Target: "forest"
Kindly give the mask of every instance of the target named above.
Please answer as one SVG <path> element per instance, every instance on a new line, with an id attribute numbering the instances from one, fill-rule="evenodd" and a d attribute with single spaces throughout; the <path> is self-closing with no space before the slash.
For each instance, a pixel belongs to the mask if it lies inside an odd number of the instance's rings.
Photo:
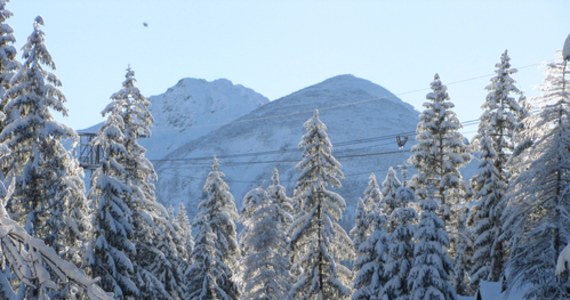
<path id="1" fill-rule="evenodd" d="M 42 17 L 35 18 L 34 29 L 20 53 L 16 51 L 5 0 L 0 0 L 0 170 L 2 186 L 0 213 L 0 298 L 5 299 L 453 299 L 473 297 L 482 282 L 499 282 L 506 300 L 522 291 L 525 299 L 570 299 L 569 265 L 570 209 L 570 99 L 566 77 L 570 46 L 545 66 L 545 77 L 538 96 L 528 100 L 517 87 L 507 50 L 501 54 L 486 90 L 478 130 L 472 140 L 467 143 L 446 86 L 435 73 L 417 124 L 415 141 L 406 168 L 391 168 L 385 178 L 379 179 L 372 173 L 359 201 L 354 226 L 349 232 L 339 225 L 348 201 L 334 190 L 342 185 L 344 174 L 317 108 L 307 120 L 298 147 L 303 156 L 296 166 L 298 173 L 294 190 L 289 191 L 280 183 L 279 170 L 275 168 L 268 187 L 258 186 L 247 193 L 239 210 L 222 171 L 223 164 L 213 156 L 196 217 L 190 220 L 184 206 L 165 208 L 155 194 L 156 172 L 138 139 L 150 135 L 153 122 L 149 100 L 137 89 L 134 70 L 128 67 L 122 85 L 102 112 L 106 119 L 92 143 L 103 151 L 101 164 L 94 172 L 88 190 L 73 147 L 80 140 L 76 131 L 54 120 L 53 113 L 67 114 L 61 83 L 52 72 L 56 66 L 45 44 Z M 463 178 L 461 168 L 474 159 L 479 163 L 477 173 L 471 178 Z"/>

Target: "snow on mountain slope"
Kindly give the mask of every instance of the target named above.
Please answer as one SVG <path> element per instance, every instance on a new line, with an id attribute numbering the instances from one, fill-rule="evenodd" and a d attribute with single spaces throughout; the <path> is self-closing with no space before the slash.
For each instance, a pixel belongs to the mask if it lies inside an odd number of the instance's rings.
<path id="1" fill-rule="evenodd" d="M 147 157 L 152 160 L 162 158 L 168 153 L 179 147 L 212 131 L 231 121 L 236 119 L 269 102 L 267 98 L 248 88 L 238 85 L 234 85 L 231 81 L 224 79 L 219 79 L 211 82 L 201 79 L 186 78 L 180 80 L 176 85 L 170 88 L 163 94 L 149 97 L 151 104 L 151 112 L 155 120 L 151 137 L 142 139 L 141 143 L 147 150 Z M 86 132 L 96 132 L 101 125 L 99 124 L 81 131 Z"/>
<path id="2" fill-rule="evenodd" d="M 305 131 L 303 124 L 311 115 L 315 108 L 319 108 L 321 119 L 327 124 L 329 136 L 334 146 L 333 153 L 341 163 L 346 177 L 339 192 L 345 197 L 348 207 L 343 223 L 344 228 L 352 227 L 355 204 L 366 187 L 370 173 L 375 172 L 381 182 L 389 167 L 402 164 L 409 157 L 409 148 L 413 141 L 418 114 L 411 105 L 403 102 L 387 90 L 369 81 L 349 75 L 340 75 L 264 105 L 244 116 L 200 138 L 182 146 L 155 163 L 159 178 L 157 189 L 158 199 L 167 204 L 185 203 L 191 218 L 195 214 L 202 195 L 202 187 L 210 166 L 211 158 L 215 155 L 221 160 L 221 168 L 240 208 L 243 195 L 250 189 L 257 186 L 267 186 L 270 182 L 272 168 L 279 167 L 282 183 L 291 195 L 297 176 L 295 165 L 301 158 L 302 152 L 296 147 Z M 395 136 L 404 133 L 412 136 L 402 151 L 396 145 Z"/>

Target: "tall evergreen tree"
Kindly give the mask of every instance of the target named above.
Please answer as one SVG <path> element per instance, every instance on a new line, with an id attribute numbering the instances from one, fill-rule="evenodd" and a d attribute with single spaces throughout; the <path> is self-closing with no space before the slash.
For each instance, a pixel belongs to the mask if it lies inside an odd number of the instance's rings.
<path id="1" fill-rule="evenodd" d="M 415 193 L 408 187 L 402 186 L 397 191 L 395 200 L 396 208 L 392 213 L 389 220 L 389 228 L 394 229 L 391 233 L 389 249 L 389 254 L 385 266 L 387 281 L 385 287 L 385 292 L 388 299 L 408 299 L 411 295 L 412 283 L 408 280 L 414 257 L 414 237 L 417 225 L 417 212 L 410 204 L 416 201 Z"/>
<path id="2" fill-rule="evenodd" d="M 382 188 L 381 189 L 383 197 L 383 201 L 384 205 L 383 204 L 384 213 L 388 216 L 390 216 L 394 210 L 398 207 L 398 205 L 396 197 L 398 189 L 402 186 L 401 182 L 397 177 L 396 171 L 391 167 L 390 167 L 384 180 L 382 184 Z M 389 229 L 389 233 L 393 230 Z"/>
<path id="3" fill-rule="evenodd" d="M 491 84 L 486 87 L 489 92 L 482 107 L 483 111 L 477 134 L 474 139 L 474 144 L 481 153 L 482 157 L 480 172 L 476 177 L 474 187 L 477 212 L 474 219 L 475 233 L 474 256 L 473 282 L 476 286 L 481 279 L 493 281 L 498 281 L 502 279 L 507 253 L 501 236 L 502 226 L 501 218 L 506 202 L 506 188 L 510 179 L 510 174 L 507 162 L 515 146 L 514 134 L 519 125 L 524 114 L 524 110 L 513 95 L 521 95 L 520 90 L 514 85 L 515 81 L 510 76 L 518 71 L 511 67 L 509 57 L 506 50 L 501 56 L 501 62 L 496 65 L 496 76 L 491 79 Z"/>
<path id="4" fill-rule="evenodd" d="M 177 227 L 179 232 L 179 236 L 181 237 L 182 241 L 179 252 L 186 262 L 187 264 L 191 264 L 191 254 L 193 250 L 194 246 L 194 241 L 192 235 L 192 229 L 184 203 L 179 204 L 178 212 L 176 215 L 175 223 Z"/>
<path id="5" fill-rule="evenodd" d="M 291 242 L 294 252 L 293 273 L 296 278 L 290 294 L 293 298 L 314 299 L 339 299 L 348 298 L 351 293 L 351 281 L 352 275 L 349 269 L 341 264 L 341 260 L 351 260 L 354 254 L 352 242 L 344 230 L 338 223 L 346 206 L 345 200 L 338 194 L 328 189 L 328 187 L 340 187 L 343 176 L 340 164 L 332 154 L 332 145 L 328 137 L 326 125 L 320 120 L 318 110 L 315 110 L 312 117 L 304 123 L 306 131 L 298 147 L 304 150 L 303 158 L 297 165 L 297 169 L 300 173 L 296 186 L 294 196 L 298 202 L 303 204 L 301 212 L 295 219 L 292 225 Z"/>
<path id="6" fill-rule="evenodd" d="M 16 59 L 17 52 L 13 45 L 15 42 L 14 32 L 11 26 L 6 23 L 7 19 L 13 15 L 11 11 L 7 10 L 6 6 L 9 0 L 0 0 L 0 75 L 0 111 L 3 111 L 8 99 L 4 97 L 5 93 L 11 86 L 10 82 L 12 77 L 20 66 L 19 62 Z M 3 129 L 5 120 L 0 123 L 0 133 Z"/>
<path id="7" fill-rule="evenodd" d="M 409 160 L 410 164 L 414 166 L 418 172 L 412 179 L 415 190 L 420 199 L 426 199 L 428 186 L 434 187 L 434 197 L 441 203 L 442 217 L 446 222 L 451 220 L 451 210 L 461 199 L 463 190 L 462 177 L 459 169 L 470 160 L 470 155 L 467 151 L 467 147 L 464 143 L 464 136 L 458 131 L 463 127 L 452 109 L 454 105 L 450 100 L 446 86 L 441 83 L 439 75 L 435 73 L 434 80 L 431 84 L 432 92 L 428 93 L 426 97 L 428 101 L 422 105 L 426 108 L 421 113 L 416 132 L 416 138 L 417 144 L 412 147 L 412 154 Z"/>
<path id="8" fill-rule="evenodd" d="M 41 28 L 43 20 L 38 16 L 34 24 L 34 29 L 23 49 L 24 64 L 11 79 L 11 86 L 3 96 L 6 102 L 5 111 L 11 112 L 8 122 L 0 134 L 0 141 L 12 151 L 3 158 L 4 173 L 8 180 L 12 177 L 16 181 L 15 192 L 8 204 L 8 208 L 14 219 L 22 224 L 30 234 L 42 239 L 59 254 L 71 260 L 79 266 L 83 267 L 84 246 L 90 232 L 89 213 L 81 171 L 71 154 L 64 146 L 65 142 L 78 140 L 77 134 L 70 128 L 56 121 L 51 112 L 56 111 L 66 116 L 65 97 L 59 89 L 61 83 L 56 76 L 45 69 L 55 69 L 55 65 L 45 45 L 45 36 Z M 28 296 L 32 298 L 36 291 L 32 289 L 27 289 Z"/>
<path id="9" fill-rule="evenodd" d="M 384 204 L 382 201 L 382 194 L 375 177 L 372 173 L 370 177 L 368 186 L 364 193 L 363 199 L 359 202 L 359 206 L 365 207 L 364 203 L 370 203 L 367 206 L 369 210 L 366 215 L 367 220 L 366 223 L 370 231 L 356 247 L 357 253 L 357 257 L 354 264 L 354 269 L 355 277 L 353 287 L 355 288 L 351 299 L 382 299 L 385 294 L 384 287 L 388 279 L 386 276 L 385 265 L 388 253 L 389 235 L 386 230 L 387 226 L 387 217 L 384 211 Z"/>
<path id="10" fill-rule="evenodd" d="M 274 168 L 272 172 L 272 184 L 267 187 L 266 191 L 269 197 L 279 208 L 284 214 L 286 213 L 291 216 L 283 219 L 283 226 L 287 231 L 290 226 L 293 220 L 294 208 L 293 199 L 287 196 L 285 187 L 280 183 L 279 173 L 278 169 Z M 288 243 L 290 238 L 287 235 Z"/>
<path id="11" fill-rule="evenodd" d="M 437 215 L 437 202 L 429 197 L 419 203 L 422 210 L 420 219 L 415 236 L 414 257 L 412 267 L 408 279 L 411 284 L 411 299 L 417 300 L 430 299 L 455 299 L 456 295 L 451 280 L 451 276 L 453 272 L 453 263 L 447 252 L 447 248 L 449 245 L 449 240 L 444 223 L 441 218 Z"/>
<path id="12" fill-rule="evenodd" d="M 515 80 L 510 76 L 518 71 L 510 65 L 510 58 L 506 50 L 501 56 L 500 62 L 496 64 L 495 76 L 491 78 L 491 83 L 485 88 L 488 92 L 484 104 L 482 105 L 483 113 L 480 118 L 479 128 L 474 140 L 474 145 L 479 145 L 481 141 L 487 134 L 492 141 L 492 146 L 496 153 L 496 157 L 494 163 L 502 179 L 507 181 L 509 177 L 507 166 L 507 162 L 514 148 L 514 134 L 521 121 L 521 119 L 525 114 L 525 109 L 521 106 L 520 102 L 522 95 L 521 91 L 515 86 Z"/>
<path id="13" fill-rule="evenodd" d="M 435 74 L 431 87 L 432 91 L 426 95 L 428 101 L 423 104 L 424 108 L 420 116 L 416 131 L 416 138 L 417 144 L 412 147 L 412 154 L 408 162 L 417 169 L 417 173 L 412 179 L 412 184 L 417 194 L 420 199 L 428 199 L 428 188 L 433 188 L 433 199 L 438 202 L 440 211 L 439 213 L 444 222 L 451 241 L 449 252 L 453 259 L 457 259 L 455 244 L 460 235 L 457 231 L 459 221 L 457 210 L 461 209 L 465 200 L 465 186 L 459 169 L 471 160 L 471 156 L 464 142 L 465 138 L 459 131 L 462 126 L 453 110 L 454 106 L 447 92 L 447 87 L 443 85 L 438 74 Z M 468 283 L 456 281 L 456 285 L 464 285 Z"/>
<path id="14" fill-rule="evenodd" d="M 287 210 L 282 209 L 281 205 L 268 195 L 266 191 L 261 188 L 255 188 L 245 195 L 243 204 L 244 208 L 241 212 L 241 217 L 244 228 L 240 236 L 240 242 L 243 254 L 243 263 L 244 299 L 287 299 L 291 284 L 290 266 L 288 252 L 288 241 L 285 225 L 291 222 L 292 217 Z"/>
<path id="15" fill-rule="evenodd" d="M 499 243 L 499 237 L 501 228 L 500 219 L 502 211 L 496 210 L 505 192 L 505 183 L 501 178 L 495 163 L 496 153 L 490 137 L 488 133 L 480 139 L 481 159 L 479 167 L 479 173 L 475 179 L 478 192 L 475 196 L 474 215 L 473 217 L 474 251 L 472 259 L 473 263 L 471 274 L 471 279 L 474 286 L 478 287 L 480 280 L 491 280 L 491 274 L 493 269 L 492 265 L 496 266 L 499 276 L 502 272 L 502 267 L 498 267 L 503 263 L 491 263 L 497 260 L 503 261 L 503 253 L 498 253 L 497 257 L 493 257 L 492 254 L 495 243 Z M 492 281 L 500 281 L 500 276 Z"/>
<path id="16" fill-rule="evenodd" d="M 206 218 L 195 219 L 194 226 L 198 229 L 192 254 L 193 263 L 188 270 L 186 277 L 189 278 L 187 293 L 188 293 L 184 299 L 199 300 L 222 299 L 237 299 L 236 293 L 238 288 L 232 283 L 232 291 L 228 292 L 224 289 L 224 285 L 230 280 L 227 275 L 230 271 L 219 252 L 216 248 L 217 238 Z"/>
<path id="17" fill-rule="evenodd" d="M 351 237 L 356 250 L 356 254 L 358 254 L 358 250 L 360 246 L 366 239 L 369 233 L 370 224 L 369 213 L 362 199 L 359 199 L 356 209 L 355 222 L 354 226 L 349 233 Z M 355 269 L 354 271 L 359 271 Z"/>
<path id="18" fill-rule="evenodd" d="M 128 204 L 128 196 L 133 192 L 125 173 L 125 158 L 128 154 L 125 147 L 125 137 L 123 132 L 124 122 L 118 107 L 112 109 L 108 106 L 106 110 L 108 117 L 104 124 L 99 131 L 93 145 L 101 147 L 103 151 L 101 166 L 94 172 L 89 197 L 95 204 L 93 248 L 90 263 L 94 276 L 101 278 L 101 285 L 105 290 L 113 292 L 117 298 L 136 298 L 139 294 L 139 290 L 136 284 L 135 272 L 132 259 L 136 252 L 135 244 L 131 239 L 134 230 L 133 219 L 133 213 Z"/>
<path id="19" fill-rule="evenodd" d="M 382 201 L 382 194 L 375 175 L 370 174 L 368 185 L 357 205 L 356 211 L 355 224 L 353 228 L 350 232 L 355 248 L 357 256 L 361 256 L 360 248 L 363 243 L 367 240 L 373 228 L 372 228 L 376 218 L 376 214 L 383 214 L 384 204 Z M 356 275 L 359 271 L 359 265 L 355 265 L 353 271 Z M 364 249 L 363 251 L 368 251 L 368 249 Z"/>
<path id="20" fill-rule="evenodd" d="M 373 172 L 369 177 L 368 185 L 366 189 L 363 194 L 362 198 L 367 211 L 373 211 L 380 208 L 384 211 L 384 201 L 382 191 L 379 185 L 375 174 Z"/>
<path id="21" fill-rule="evenodd" d="M 211 169 L 203 189 L 204 197 L 199 206 L 199 213 L 195 216 L 194 227 L 198 232 L 192 257 L 194 263 L 188 272 L 191 279 L 188 290 L 190 299 L 211 299 L 208 295 L 223 299 L 237 299 L 239 295 L 239 289 L 236 280 L 237 263 L 241 256 L 237 240 L 235 221 L 238 217 L 237 210 L 233 196 L 230 192 L 229 187 L 223 179 L 224 175 L 219 169 L 219 161 L 214 157 Z"/>
<path id="22" fill-rule="evenodd" d="M 116 113 L 122 120 L 124 138 L 123 143 L 127 155 L 122 157 L 124 165 L 124 176 L 131 191 L 127 196 L 126 202 L 132 213 L 133 230 L 130 239 L 135 244 L 136 252 L 131 258 L 134 267 L 136 283 L 139 288 L 139 296 L 145 298 L 160 298 L 167 299 L 181 297 L 183 293 L 183 275 L 179 273 L 178 265 L 184 262 L 179 256 L 176 246 L 179 241 L 167 211 L 162 205 L 156 201 L 155 190 L 156 175 L 152 165 L 145 155 L 146 150 L 138 143 L 140 138 L 150 136 L 153 119 L 150 113 L 150 103 L 135 85 L 135 75 L 129 66 L 126 73 L 122 88 L 111 96 L 112 102 L 102 113 Z"/>
<path id="23" fill-rule="evenodd" d="M 570 297 L 565 290 L 565 286 L 558 283 L 554 273 L 557 257 L 570 239 L 570 219 L 566 212 L 570 210 L 568 188 L 570 181 L 570 102 L 566 64 L 560 57 L 554 62 L 547 65 L 545 80 L 541 88 L 541 95 L 534 100 L 540 105 L 540 113 L 534 116 L 527 136 L 537 138 L 525 159 L 529 159 L 528 166 L 511 184 L 509 190 L 509 202 L 505 226 L 511 228 L 511 254 L 507 268 L 508 289 L 512 291 L 523 285 L 530 286 L 525 297 L 545 299 L 561 299 Z"/>

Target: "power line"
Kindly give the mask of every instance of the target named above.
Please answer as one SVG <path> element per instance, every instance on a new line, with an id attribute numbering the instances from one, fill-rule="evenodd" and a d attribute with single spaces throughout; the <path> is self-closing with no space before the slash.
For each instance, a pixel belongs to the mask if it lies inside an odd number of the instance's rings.
<path id="1" fill-rule="evenodd" d="M 351 145 L 362 144 L 391 139 L 395 139 L 397 136 L 406 137 L 412 137 L 415 135 L 415 131 L 408 131 L 394 134 L 358 139 L 335 143 L 334 147 L 353 146 Z M 285 148 L 280 150 L 272 150 L 259 152 L 219 155 L 219 159 L 257 156 L 265 155 L 280 154 L 290 152 L 298 151 L 298 148 Z M 302 114 L 310 113 L 313 111 L 300 111 L 289 114 L 275 115 L 265 117 L 241 120 L 239 119 L 232 122 L 232 124 L 266 120 L 278 118 L 285 118 Z M 321 109 L 321 111 L 329 110 L 342 107 L 377 101 L 380 99 L 388 100 L 386 98 L 370 97 L 359 101 L 338 105 Z M 453 85 L 489 77 L 494 75 L 494 73 L 488 73 L 490 74 L 481 75 L 455 81 L 445 84 L 448 85 Z M 169 159 L 152 159 L 151 161 L 160 163 L 161 162 L 177 161 L 196 160 L 212 160 L 211 156 L 205 157 L 198 157 L 175 160 Z M 397 96 L 428 90 L 431 88 L 424 88 L 394 94 Z M 461 123 L 464 127 L 478 124 L 479 119 L 466 121 Z M 523 69 L 539 65 L 541 64 L 535 63 L 516 68 L 519 69 Z M 225 123 L 223 124 L 212 124 L 200 126 L 195 126 L 195 128 L 212 126 L 217 125 L 229 125 Z"/>
<path id="2" fill-rule="evenodd" d="M 394 139 L 398 136 L 414 137 L 416 132 L 413 131 L 412 131 L 398 133 L 366 138 L 356 139 L 335 143 L 333 147 L 353 146 L 354 145 Z M 235 158 L 281 154 L 289 152 L 299 152 L 299 148 L 285 148 L 278 150 L 273 150 L 254 152 L 217 155 L 216 157 L 220 159 Z M 210 165 L 209 161 L 212 159 L 212 156 L 202 156 L 200 157 L 193 157 L 173 159 L 151 159 L 152 162 L 160 163 L 163 162 L 196 162 L 196 164 Z M 266 160 L 268 161 L 248 162 L 225 162 L 226 165 L 234 163 L 240 164 L 249 163 L 263 163 L 286 162 L 293 162 L 291 161 L 286 161 Z M 464 126 L 471 126 L 479 123 L 478 119 L 466 121 L 461 123 Z M 339 158 L 353 156 L 368 156 L 365 154 L 353 154 L 344 156 L 341 154 L 335 156 Z M 375 145 L 380 146 L 387 144 Z M 199 161 L 207 161 L 201 163 Z"/>
<path id="3" fill-rule="evenodd" d="M 398 133 L 372 137 L 356 139 L 335 143 L 334 147 L 340 147 L 384 141 L 394 139 L 398 136 L 405 137 L 415 137 L 416 131 L 407 131 Z M 298 152 L 300 149 L 291 147 L 278 150 L 273 150 L 244 153 L 236 153 L 216 156 L 221 159 L 232 158 L 240 158 L 256 156 L 280 154 L 288 152 Z M 355 159 L 365 157 L 389 155 L 400 153 L 410 153 L 411 149 L 402 150 L 364 153 L 348 154 L 336 154 L 337 159 Z M 204 165 L 210 165 L 211 156 L 204 156 L 176 159 L 160 159 L 150 160 L 153 162 L 166 162 L 189 163 Z M 300 160 L 286 159 L 281 160 L 234 161 L 223 162 L 225 166 L 233 166 L 257 164 L 262 164 L 295 163 Z M 313 112 L 311 111 L 298 111 L 293 113 L 250 119 L 233 121 L 232 123 L 241 123 L 266 120 L 278 118 L 284 118 Z M 385 98 L 371 97 L 352 102 L 325 108 L 319 110 L 324 111 L 347 106 L 352 106 L 380 100 L 380 99 L 389 100 Z M 494 73 L 487 74 L 468 78 L 447 83 L 446 86 L 458 84 L 489 77 L 495 75 Z M 364 175 L 381 171 L 385 172 L 384 168 L 369 171 L 350 174 L 345 174 L 345 178 Z M 398 96 L 430 90 L 430 88 L 423 88 L 398 93 L 394 95 Z M 461 123 L 464 127 L 476 125 L 481 121 L 478 119 L 466 121 Z M 231 180 L 232 183 L 255 183 L 260 181 L 254 180 Z M 536 63 L 516 68 L 520 69 L 518 70 L 540 65 Z M 200 180 L 204 179 L 191 176 L 184 176 L 190 179 Z M 225 124 L 211 124 L 206 126 L 223 125 L 227 125 Z M 381 146 L 386 145 L 389 143 L 384 143 L 374 146 Z M 281 182 L 289 182 L 286 179 Z M 476 132 L 474 131 L 467 131 L 470 133 Z M 351 149 L 352 151 L 361 149 Z M 207 162 L 199 162 L 204 160 Z"/>

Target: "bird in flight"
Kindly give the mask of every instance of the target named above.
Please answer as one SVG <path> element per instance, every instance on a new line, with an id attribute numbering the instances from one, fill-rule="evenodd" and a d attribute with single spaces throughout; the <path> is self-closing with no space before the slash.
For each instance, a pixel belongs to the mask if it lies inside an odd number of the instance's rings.
<path id="1" fill-rule="evenodd" d="M 146 27 L 148 27 L 148 23 L 147 22 L 143 22 L 143 26 Z"/>

